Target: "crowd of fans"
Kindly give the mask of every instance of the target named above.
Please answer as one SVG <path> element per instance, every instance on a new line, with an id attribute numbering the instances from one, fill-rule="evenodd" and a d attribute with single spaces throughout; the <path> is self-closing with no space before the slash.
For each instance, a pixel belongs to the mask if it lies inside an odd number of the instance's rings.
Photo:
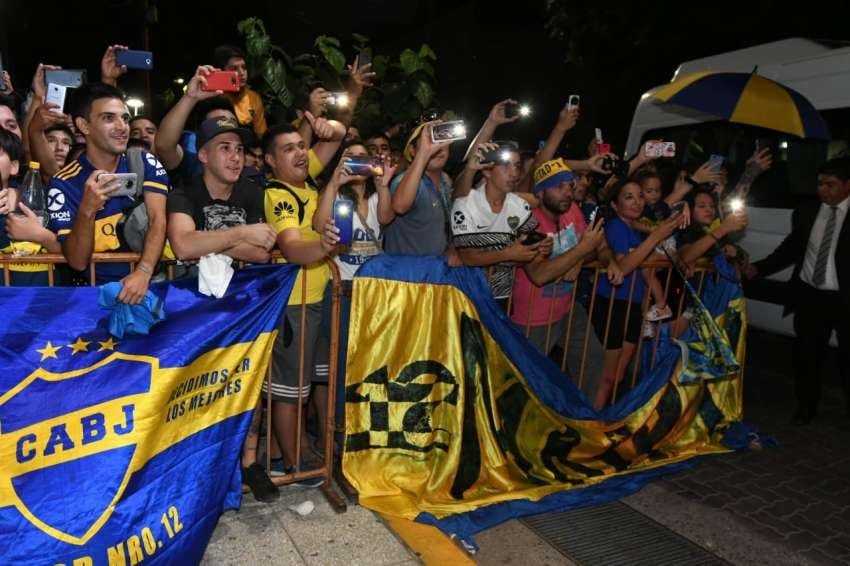
<path id="1" fill-rule="evenodd" d="M 495 103 L 457 170 L 450 165 L 450 144 L 432 141 L 432 128 L 441 121 L 429 116 L 402 137 L 399 130 L 356 133 L 350 125 L 360 97 L 375 75 L 356 59 L 348 68 L 347 107 L 328 105 L 329 92 L 317 86 L 293 122 L 268 124 L 262 98 L 246 84 L 246 59 L 241 49 L 225 45 L 214 50 L 212 65 L 199 65 L 181 97 L 159 122 L 148 116 L 131 116 L 118 82 L 127 69 L 116 65 L 115 54 L 125 46 L 109 46 L 101 63 L 101 81 L 84 84 L 72 92 L 68 112 L 45 101 L 44 71 L 57 68 L 39 64 L 24 105 L 19 104 L 9 76 L 0 103 L 0 234 L 6 253 L 15 250 L 14 242 L 34 242 L 44 252 L 62 252 L 68 263 L 56 277 L 61 284 L 86 283 L 92 252 L 130 251 L 122 234 L 124 219 L 143 203 L 147 221 L 135 270 L 124 264 L 98 264 L 95 283 L 122 281 L 121 302 L 139 303 L 159 272 L 162 258 L 178 261 L 191 274 L 193 261 L 213 253 L 249 263 L 269 263 L 273 249 L 301 269 L 274 348 L 272 384 L 272 470 L 257 463 L 258 410 L 243 452 L 243 479 L 259 500 L 273 499 L 278 492 L 267 476 L 287 474 L 303 465 L 296 460 L 299 400 L 314 399 L 319 423 L 325 424 L 328 372 L 329 268 L 325 259 L 334 258 L 346 289 L 361 265 L 379 253 L 446 257 L 449 266 L 484 267 L 494 298 L 537 347 L 552 355 L 565 341 L 570 318 L 573 340 L 582 341 L 588 324 L 596 331 L 588 347 L 585 389 L 595 407 L 604 408 L 625 371 L 642 336 L 651 336 L 659 320 L 672 319 L 678 299 L 666 294 L 659 270 L 640 268 L 649 259 L 672 259 L 684 276 L 699 258 L 721 253 L 750 272 L 746 254 L 734 241 L 747 224 L 746 211 L 729 209 L 730 196 L 744 196 L 755 178 L 772 165 L 769 150 L 756 151 L 734 185 L 726 165 L 695 164 L 678 171 L 644 150 L 627 162 L 591 143 L 586 156 L 558 156 L 562 140 L 581 118 L 578 106 L 564 106 L 544 143 L 535 151 L 524 151 L 514 142 L 496 140 L 497 129 L 516 120 L 513 99 Z M 38 162 L 47 187 L 48 225 L 18 201 L 15 188 L 29 161 Z M 110 196 L 117 189 L 110 174 L 131 172 L 129 152 L 140 147 L 143 167 L 138 196 Z M 339 245 L 339 229 L 332 220 L 335 200 L 349 199 L 355 207 L 351 245 Z M 8 265 L 13 285 L 46 285 L 47 265 Z M 207 77 L 219 69 L 239 72 L 241 89 L 233 94 L 207 88 Z M 344 157 L 379 157 L 378 174 L 357 175 L 346 164 Z M 339 371 L 345 368 L 349 298 L 343 298 Z M 304 333 L 306 375 L 299 389 L 299 346 Z M 598 259 L 605 270 L 595 275 L 581 266 Z M 301 327 L 302 278 L 306 278 L 306 317 Z M 641 303 L 647 288 L 651 299 L 645 318 Z M 570 356 L 569 374 L 577 374 L 579 361 Z M 592 310 L 589 299 L 594 291 L 600 298 Z M 332 449 L 314 441 L 316 452 Z M 676 324 L 687 325 L 687 311 Z"/>

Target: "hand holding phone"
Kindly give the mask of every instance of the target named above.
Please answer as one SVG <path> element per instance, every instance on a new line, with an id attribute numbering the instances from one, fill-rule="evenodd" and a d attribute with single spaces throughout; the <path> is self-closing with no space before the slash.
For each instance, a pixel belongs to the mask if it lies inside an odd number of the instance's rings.
<path id="1" fill-rule="evenodd" d="M 239 73 L 235 71 L 222 71 L 216 70 L 205 75 L 206 83 L 202 85 L 201 90 L 209 92 L 221 91 L 224 92 L 238 92 L 241 88 L 241 83 Z"/>
<path id="2" fill-rule="evenodd" d="M 725 160 L 724 156 L 712 154 L 709 159 L 708 163 L 711 170 L 715 172 L 719 172 Z"/>
<path id="3" fill-rule="evenodd" d="M 106 180 L 105 188 L 118 187 L 107 194 L 108 198 L 127 196 L 133 198 L 136 196 L 137 182 L 137 173 L 115 173 L 113 174 L 107 173 L 98 175 L 95 180 L 99 182 L 102 180 Z"/>
<path id="4" fill-rule="evenodd" d="M 125 66 L 129 69 L 153 70 L 153 52 L 133 50 L 115 50 L 115 57 L 116 65 L 121 66 Z"/>
<path id="5" fill-rule="evenodd" d="M 431 128 L 431 138 L 433 143 L 450 143 L 457 140 L 465 139 L 467 136 L 465 123 L 461 120 L 434 124 Z"/>
<path id="6" fill-rule="evenodd" d="M 52 113 L 58 114 L 61 113 L 68 113 L 66 108 L 67 88 L 66 86 L 51 83 L 47 85 L 47 90 L 45 96 L 45 103 L 56 105 L 60 111 Z"/>
<path id="7" fill-rule="evenodd" d="M 384 166 L 383 161 L 380 157 L 364 156 L 346 156 L 343 160 L 343 167 L 348 171 L 351 176 L 382 176 L 384 173 Z"/>
<path id="8" fill-rule="evenodd" d="M 567 104 L 567 109 L 570 110 L 576 109 L 580 107 L 580 96 L 576 94 L 573 94 L 569 96 Z M 600 139 L 601 137 L 601 131 L 600 133 Z"/>

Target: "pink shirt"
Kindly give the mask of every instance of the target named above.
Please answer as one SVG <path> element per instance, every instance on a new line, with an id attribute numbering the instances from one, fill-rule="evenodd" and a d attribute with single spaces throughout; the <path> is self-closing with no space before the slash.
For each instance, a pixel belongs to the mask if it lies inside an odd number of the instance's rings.
<path id="1" fill-rule="evenodd" d="M 512 320 L 519 325 L 539 326 L 549 324 L 551 309 L 551 321 L 557 321 L 565 317 L 569 310 L 574 286 L 573 282 L 562 282 L 555 287 L 555 282 L 539 287 L 531 282 L 523 268 L 517 268 L 513 290 L 512 311 Z M 586 227 L 580 208 L 574 202 L 569 209 L 559 217 L 557 225 L 538 208 L 533 209 L 532 214 L 539 224 L 537 231 L 553 236 L 554 244 L 553 251 L 549 259 L 554 259 L 575 246 Z"/>

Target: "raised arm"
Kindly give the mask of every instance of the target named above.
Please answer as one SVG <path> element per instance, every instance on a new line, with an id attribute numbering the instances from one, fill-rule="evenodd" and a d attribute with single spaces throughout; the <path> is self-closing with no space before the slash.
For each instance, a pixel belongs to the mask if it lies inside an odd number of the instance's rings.
<path id="1" fill-rule="evenodd" d="M 102 58 L 100 67 L 101 71 L 101 82 L 114 86 L 118 86 L 117 80 L 128 71 L 127 66 L 118 66 L 116 63 L 116 51 L 125 50 L 130 49 L 126 46 L 122 45 L 110 45 L 106 50 Z"/>
<path id="2" fill-rule="evenodd" d="M 312 148 L 318 158 L 323 165 L 327 164 L 332 160 L 340 146 L 345 136 L 346 128 L 342 123 L 335 120 L 328 120 L 324 118 L 316 118 L 309 112 L 305 112 L 304 119 L 309 122 L 316 138 L 320 139 Z"/>
<path id="3" fill-rule="evenodd" d="M 421 132 L 417 141 L 415 156 L 392 196 L 392 207 L 395 214 L 402 215 L 408 212 L 413 205 L 428 162 L 435 153 L 440 150 L 442 144 L 434 144 L 431 139 L 431 127 L 439 121 L 426 123 Z"/>
<path id="4" fill-rule="evenodd" d="M 34 96 L 31 107 L 31 114 L 27 128 L 30 142 L 30 154 L 34 160 L 39 162 L 45 175 L 52 177 L 59 169 L 55 159 L 54 154 L 47 141 L 44 131 L 49 127 L 53 125 L 66 123 L 68 118 L 65 114 L 58 113 L 58 106 L 54 104 L 41 104 L 40 99 Z"/>
<path id="5" fill-rule="evenodd" d="M 183 148 L 179 145 L 179 141 L 191 112 L 199 101 L 222 94 L 222 91 L 207 92 L 201 89 L 206 85 L 206 75 L 215 70 L 213 66 L 203 65 L 196 68 L 195 74 L 189 82 L 185 93 L 166 115 L 160 123 L 156 138 L 157 154 L 166 169 L 174 169 L 179 166 L 183 158 Z"/>

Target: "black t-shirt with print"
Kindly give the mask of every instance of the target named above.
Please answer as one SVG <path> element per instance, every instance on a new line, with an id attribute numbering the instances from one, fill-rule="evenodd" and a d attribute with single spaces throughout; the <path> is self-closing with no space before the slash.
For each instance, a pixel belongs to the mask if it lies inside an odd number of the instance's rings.
<path id="1" fill-rule="evenodd" d="M 186 213 L 194 219 L 196 230 L 203 231 L 217 230 L 245 224 L 252 224 L 264 222 L 264 189 L 253 182 L 243 178 L 236 183 L 228 200 L 212 199 L 200 175 L 171 192 L 168 197 L 167 213 Z"/>

